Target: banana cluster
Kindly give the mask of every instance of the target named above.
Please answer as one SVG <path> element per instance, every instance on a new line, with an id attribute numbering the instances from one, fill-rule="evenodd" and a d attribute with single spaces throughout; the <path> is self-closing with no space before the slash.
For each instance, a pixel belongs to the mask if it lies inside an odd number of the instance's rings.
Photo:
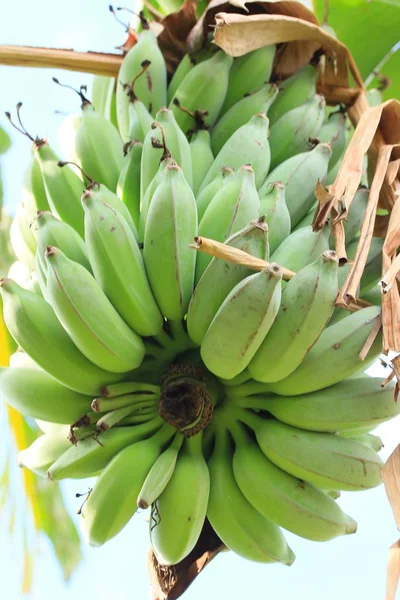
<path id="1" fill-rule="evenodd" d="M 168 85 L 165 61 L 152 31 L 145 24 L 137 42 L 124 59 L 115 88 L 108 78 L 95 81 L 93 105 L 80 89 L 83 113 L 62 124 L 61 140 L 67 158 L 82 169 L 60 160 L 46 140 L 34 138 L 32 159 L 25 176 L 22 200 L 10 230 L 17 261 L 0 285 L 5 323 L 19 347 L 8 367 L 0 371 L 0 393 L 18 411 L 37 420 L 44 434 L 19 454 L 19 464 L 53 480 L 98 476 L 80 512 L 82 530 L 89 543 L 98 547 L 118 534 L 139 508 L 151 507 L 150 538 L 156 557 L 165 566 L 182 561 L 196 545 L 206 518 L 226 546 L 248 560 L 291 564 L 295 557 L 280 528 L 311 540 L 326 540 L 356 531 L 356 524 L 335 501 L 341 490 L 365 490 L 380 484 L 380 440 L 369 431 L 399 413 L 390 386 L 383 389 L 373 378 L 357 376 L 381 353 L 378 335 L 363 362 L 359 355 L 380 320 L 379 240 L 373 241 L 359 295 L 371 305 L 352 313 L 335 307 L 335 299 L 348 267 L 339 267 L 328 223 L 320 232 L 312 229 L 315 184 L 333 182 L 349 136 L 343 111 L 326 109 L 324 97 L 316 93 L 317 66 L 308 64 L 278 86 L 270 82 L 276 48 L 270 45 L 235 59 L 214 47 L 183 58 Z M 268 262 L 258 273 L 241 263 L 222 260 L 189 248 L 196 236 L 209 238 Z M 369 191 L 360 187 L 344 227 L 348 254 L 354 254 Z"/>

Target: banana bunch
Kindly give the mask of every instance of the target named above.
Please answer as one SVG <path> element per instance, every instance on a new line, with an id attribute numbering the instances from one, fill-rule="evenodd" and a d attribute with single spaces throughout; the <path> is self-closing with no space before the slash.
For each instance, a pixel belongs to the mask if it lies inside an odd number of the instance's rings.
<path id="1" fill-rule="evenodd" d="M 66 161 L 59 158 L 46 139 L 32 138 L 22 125 L 18 104 L 18 129 L 33 141 L 32 157 L 24 178 L 23 194 L 11 230 L 11 241 L 18 260 L 0 284 L 5 324 L 19 347 L 8 368 L 0 369 L 0 393 L 17 411 L 37 420 L 43 435 L 18 455 L 19 464 L 55 481 L 93 476 L 98 477 L 80 510 L 82 531 L 90 544 L 100 546 L 119 533 L 139 509 L 150 508 L 150 540 L 159 563 L 172 566 L 185 558 L 198 543 L 206 517 L 225 546 L 249 560 L 290 565 L 295 557 L 281 529 L 317 542 L 356 532 L 356 522 L 335 502 L 341 491 L 369 489 L 380 484 L 380 440 L 369 431 L 400 412 L 390 389 L 367 377 L 356 377 L 380 355 L 379 334 L 362 361 L 360 354 L 380 320 L 380 303 L 337 316 L 335 301 L 346 267 L 340 267 L 334 251 L 329 223 L 318 232 L 311 229 L 316 184 L 330 177 L 345 149 L 345 118 L 341 110 L 325 118 L 325 99 L 316 93 L 317 67 L 308 64 L 279 86 L 270 82 L 276 47 L 270 45 L 235 59 L 214 47 L 184 58 L 167 86 L 166 64 L 154 34 L 144 20 L 138 43 L 127 53 L 115 84 L 109 79 L 96 80 L 93 105 L 79 89 L 83 113 L 63 124 L 61 132 Z M 228 252 L 244 252 L 265 265 L 256 272 L 245 262 L 230 262 L 189 248 L 198 235 L 222 243 Z M 345 227 L 349 256 L 353 256 L 369 191 L 359 190 Z M 377 283 L 372 266 L 362 293 Z M 382 249 L 377 242 L 368 264 L 374 264 Z"/>

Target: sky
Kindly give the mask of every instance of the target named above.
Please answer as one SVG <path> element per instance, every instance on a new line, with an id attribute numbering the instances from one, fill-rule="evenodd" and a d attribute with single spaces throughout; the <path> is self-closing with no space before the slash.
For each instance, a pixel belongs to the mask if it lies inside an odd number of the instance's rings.
<path id="1" fill-rule="evenodd" d="M 384 488 L 380 487 L 367 492 L 343 493 L 338 504 L 358 522 L 358 533 L 323 543 L 309 542 L 288 533 L 287 538 L 298 558 L 290 568 L 279 565 L 261 565 L 244 560 L 230 552 L 220 554 L 202 573 L 184 595 L 185 600 L 219 599 L 227 597 L 231 600 L 254 599 L 339 600 L 376 600 L 384 597 L 387 554 L 389 546 L 399 537 Z M 41 540 L 34 573 L 32 600 L 86 600 L 91 596 L 99 600 L 141 600 L 148 597 L 148 583 L 146 566 L 148 542 L 148 525 L 145 513 L 138 513 L 121 534 L 101 548 L 93 549 L 82 543 L 84 560 L 68 584 L 64 584 L 50 545 L 44 535 Z M 11 213 L 20 199 L 23 173 L 29 161 L 30 142 L 9 127 L 3 115 L 6 110 L 13 112 L 17 102 L 23 101 L 22 115 L 25 126 L 34 135 L 47 136 L 54 148 L 58 149 L 56 131 L 63 118 L 56 111 L 64 113 L 79 112 L 79 99 L 72 92 L 58 87 L 50 79 L 55 76 L 65 83 L 78 87 L 82 84 L 90 85 L 92 76 L 50 69 L 26 69 L 0 66 L 0 123 L 11 135 L 12 147 L 2 162 L 6 205 Z M 8 3 L 0 21 L 0 43 L 111 51 L 124 41 L 124 31 L 109 15 L 107 2 L 100 0 L 70 0 L 66 2 L 19 0 Z M 2 597 L 12 600 L 20 600 L 21 568 L 20 547 L 12 541 L 0 523 L 0 577 Z M 381 456 L 385 460 L 400 442 L 400 416 L 375 430 L 385 444 Z M 62 485 L 67 507 L 78 526 L 76 491 L 86 491 L 90 481 L 69 481 Z M 382 376 L 382 369 L 376 366 L 371 373 Z"/>

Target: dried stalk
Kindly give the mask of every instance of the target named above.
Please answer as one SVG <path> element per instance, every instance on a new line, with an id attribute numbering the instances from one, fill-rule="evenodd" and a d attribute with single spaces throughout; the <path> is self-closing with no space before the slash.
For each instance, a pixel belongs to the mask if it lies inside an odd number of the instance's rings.
<path id="1" fill-rule="evenodd" d="M 117 76 L 123 57 L 122 55 L 92 52 L 78 52 L 68 49 L 42 48 L 38 47 L 22 46 L 0 45 L 0 64 L 13 66 L 17 66 L 41 68 L 55 68 L 113 77 Z"/>

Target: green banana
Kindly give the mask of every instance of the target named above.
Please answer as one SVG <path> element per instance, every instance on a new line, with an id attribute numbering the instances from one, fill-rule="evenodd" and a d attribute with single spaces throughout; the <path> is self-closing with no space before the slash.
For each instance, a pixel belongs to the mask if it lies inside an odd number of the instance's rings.
<path id="1" fill-rule="evenodd" d="M 218 430 L 212 456 L 208 462 L 211 482 L 209 500 L 207 510 L 207 516 L 214 530 L 226 546 L 240 556 L 249 560 L 266 563 L 279 562 L 289 565 L 294 561 L 295 557 L 278 526 L 258 512 L 243 495 L 236 482 L 233 475 L 230 443 L 227 431 Z"/>
<path id="2" fill-rule="evenodd" d="M 354 533 L 357 527 L 356 522 L 343 512 L 333 499 L 327 494 L 310 484 L 290 475 L 270 462 L 240 424 L 231 427 L 235 442 L 235 450 L 233 458 L 233 469 L 235 478 L 243 494 L 248 500 L 262 515 L 295 534 L 310 540 L 323 541 L 342 535 Z"/>
<path id="3" fill-rule="evenodd" d="M 254 171 L 250 165 L 243 165 L 235 175 L 231 177 L 215 195 L 208 206 L 199 224 L 199 236 L 204 236 L 220 242 L 223 242 L 250 222 L 259 218 L 260 203 L 255 183 Z M 196 274 L 195 279 L 197 283 L 213 257 L 200 252 L 196 261 Z"/>
<path id="4" fill-rule="evenodd" d="M 162 180 L 164 175 L 165 169 L 167 165 L 171 164 L 172 158 L 168 156 L 159 162 L 160 163 L 156 174 L 148 186 L 143 198 L 142 197 L 141 203 L 139 221 L 139 240 L 143 243 L 146 224 L 149 207 L 154 194 L 159 184 Z"/>
<path id="5" fill-rule="evenodd" d="M 70 441 L 68 440 L 69 426 L 65 426 L 54 430 L 38 437 L 29 447 L 19 452 L 17 456 L 18 466 L 27 468 L 40 476 L 45 477 L 48 469 L 52 463 L 58 459 L 71 445 Z"/>
<path id="6" fill-rule="evenodd" d="M 37 159 L 37 153 L 33 148 L 33 152 L 24 175 L 22 187 L 22 203 L 30 223 L 35 217 L 38 210 L 50 210 L 44 185 L 41 171 L 39 163 Z"/>
<path id="7" fill-rule="evenodd" d="M 38 211 L 35 224 L 37 231 L 37 246 L 36 265 L 40 264 L 40 268 L 46 278 L 47 272 L 47 268 L 45 260 L 45 253 L 48 246 L 55 246 L 64 252 L 67 257 L 81 265 L 91 272 L 91 268 L 89 260 L 86 246 L 80 235 L 68 224 L 57 219 L 52 213 L 43 211 Z"/>
<path id="8" fill-rule="evenodd" d="M 314 232 L 311 226 L 307 226 L 292 233 L 285 239 L 271 255 L 271 260 L 291 270 L 296 272 L 315 261 L 322 253 L 329 250 L 329 229 L 326 225 L 322 230 Z"/>
<path id="9" fill-rule="evenodd" d="M 76 445 L 70 445 L 60 456 L 56 458 L 48 468 L 48 477 L 53 480 L 61 480 L 71 478 L 81 477 L 90 472 L 95 472 L 106 467 L 113 458 L 116 455 L 127 447 L 149 438 L 160 428 L 162 421 L 158 416 L 150 421 L 142 424 L 131 427 L 119 427 L 111 428 L 101 433 L 94 436 L 90 436 L 78 441 Z"/>
<path id="10" fill-rule="evenodd" d="M 149 336 L 159 333 L 163 326 L 163 319 L 153 297 L 148 281 L 140 249 L 131 230 L 123 217 L 109 205 L 98 198 L 92 196 L 84 198 L 83 203 L 85 214 L 85 236 L 87 249 L 95 277 L 102 290 L 123 319 L 138 335 Z"/>
<path id="11" fill-rule="evenodd" d="M 67 424 L 74 422 L 84 413 L 89 411 L 92 398 L 74 391 L 60 384 L 41 369 L 21 367 L 22 368 L 0 368 L 0 392 L 10 405 L 24 415 L 38 419 L 49 421 L 54 423 Z"/>
<path id="12" fill-rule="evenodd" d="M 162 181 L 157 188 L 151 201 L 145 229 L 143 257 L 151 288 L 160 310 L 164 317 L 173 320 L 179 319 L 185 315 L 193 290 L 196 255 L 194 251 L 189 251 L 188 247 L 197 233 L 197 210 L 195 198 L 178 165 L 172 163 L 166 166 Z"/>
<path id="13" fill-rule="evenodd" d="M 97 75 L 94 75 L 91 92 L 92 102 L 96 111 L 109 121 L 113 122 L 112 115 L 113 97 L 115 94 L 116 82 L 114 78 Z"/>
<path id="14" fill-rule="evenodd" d="M 129 129 L 130 125 L 129 114 L 129 99 L 123 85 L 129 83 L 143 70 L 142 64 L 145 60 L 151 63 L 144 76 L 135 80 L 135 95 L 153 116 L 162 107 L 166 105 L 167 73 L 165 61 L 159 47 L 155 33 L 150 29 L 145 19 L 141 18 L 143 29 L 140 34 L 137 43 L 126 53 L 117 78 L 120 83 L 117 87 L 117 117 L 119 130 L 123 139 L 129 139 Z"/>
<path id="15" fill-rule="evenodd" d="M 269 184 L 280 181 L 285 185 L 285 198 L 291 219 L 292 230 L 297 224 L 307 213 L 315 202 L 314 190 L 319 179 L 322 183 L 326 176 L 329 160 L 331 156 L 331 150 L 329 144 L 318 144 L 313 150 L 296 155 L 286 160 L 272 171 L 265 180 L 259 191 L 261 202 L 262 205 L 262 198 L 269 192 Z"/>
<path id="16" fill-rule="evenodd" d="M 37 160 L 41 169 L 44 185 L 49 205 L 54 214 L 67 223 L 83 237 L 83 212 L 80 203 L 80 198 L 84 188 L 83 182 L 80 178 L 68 165 L 63 167 L 59 167 L 59 158 L 46 142 L 39 140 L 36 143 Z"/>
<path id="17" fill-rule="evenodd" d="M 201 357 L 206 367 L 217 376 L 229 379 L 235 377 L 247 367 L 265 338 L 273 324 L 279 309 L 281 301 L 281 288 L 282 270 L 273 262 L 269 267 L 258 273 L 248 276 L 237 284 L 228 295 L 218 310 L 202 342 L 201 349 Z"/>
<path id="18" fill-rule="evenodd" d="M 328 387 L 348 377 L 360 369 L 365 370 L 379 355 L 381 351 L 381 339 L 379 334 L 376 338 L 364 362 L 360 359 L 359 355 L 370 334 L 374 329 L 380 318 L 380 307 L 371 306 L 353 313 L 337 323 L 325 329 L 316 343 L 296 370 L 286 378 L 274 384 L 267 384 L 268 390 L 283 396 L 298 395 L 315 391 Z"/>
<path id="19" fill-rule="evenodd" d="M 211 147 L 210 133 L 205 128 L 194 133 L 189 144 L 190 149 L 192 164 L 193 183 L 192 188 L 194 195 L 196 196 L 204 178 L 211 166 L 214 160 L 214 156 Z"/>
<path id="20" fill-rule="evenodd" d="M 384 464 L 374 450 L 349 438 L 344 438 L 336 434 L 305 431 L 280 422 L 274 419 L 266 420 L 257 417 L 248 419 L 248 424 L 253 428 L 260 448 L 267 458 L 277 466 L 291 475 L 322 489 L 335 489 L 353 491 L 373 488 L 381 483 L 381 469 Z"/>
<path id="21" fill-rule="evenodd" d="M 332 150 L 332 155 L 329 162 L 329 170 L 335 167 L 335 166 L 341 158 L 347 146 L 346 129 L 346 118 L 344 113 L 340 110 L 330 114 L 328 120 L 323 124 L 317 137 L 318 137 L 319 141 L 325 143 L 329 143 Z"/>
<path id="22" fill-rule="evenodd" d="M 143 200 L 147 189 L 159 170 L 160 162 L 169 156 L 181 167 L 187 183 L 192 187 L 192 161 L 190 151 L 189 143 L 185 136 L 179 127 L 172 111 L 163 107 L 156 115 L 156 120 L 152 128 L 147 134 L 143 144 L 142 158 L 141 163 L 140 186 L 141 199 Z"/>
<path id="23" fill-rule="evenodd" d="M 221 50 L 211 58 L 199 63 L 192 68 L 177 88 L 169 106 L 172 111 L 181 130 L 186 134 L 190 131 L 195 131 L 199 121 L 208 127 L 214 124 L 222 107 L 228 88 L 229 71 L 234 59 Z"/>
<path id="24" fill-rule="evenodd" d="M 313 96 L 302 105 L 288 112 L 272 125 L 270 131 L 271 163 L 272 170 L 286 160 L 297 154 L 307 151 L 310 147 L 310 140 L 315 140 L 318 136 L 324 120 L 325 100 L 323 96 L 317 94 Z"/>
<path id="25" fill-rule="evenodd" d="M 117 186 L 117 194 L 129 211 L 135 225 L 136 230 L 139 231 L 140 209 L 140 174 L 142 150 L 142 143 L 134 141 L 129 144 L 128 153 L 128 162 L 121 171 Z"/>
<path id="26" fill-rule="evenodd" d="M 185 54 L 173 74 L 169 84 L 167 93 L 168 103 L 172 101 L 176 91 L 186 76 L 194 67 L 197 64 L 212 57 L 215 52 L 214 48 L 207 47 L 193 55 Z"/>
<path id="27" fill-rule="evenodd" d="M 70 114 L 62 120 L 57 132 L 57 140 L 63 156 L 69 161 L 75 163 L 79 163 L 79 159 L 76 152 L 75 140 L 77 131 L 80 126 L 82 118 L 81 114 Z M 49 207 L 43 207 L 42 210 L 49 210 Z"/>
<path id="28" fill-rule="evenodd" d="M 76 131 L 75 140 L 75 148 L 79 163 L 84 172 L 88 174 L 90 178 L 100 184 L 103 184 L 113 192 L 116 190 L 120 172 L 124 165 L 125 161 L 123 153 L 123 144 L 120 136 L 113 124 L 96 111 L 91 103 L 80 93 L 82 104 L 82 119 Z"/>
<path id="29" fill-rule="evenodd" d="M 17 259 L 21 262 L 30 270 L 34 269 L 35 259 L 35 255 L 37 244 L 28 220 L 28 216 L 22 204 L 18 204 L 16 211 L 16 214 L 11 224 L 9 233 L 11 246 Z"/>
<path id="30" fill-rule="evenodd" d="M 94 396 L 98 394 L 102 386 L 119 380 L 122 376 L 100 369 L 84 357 L 71 340 L 54 313 L 51 307 L 41 296 L 23 289 L 10 279 L 3 279 L 0 283 L 0 290 L 3 301 L 3 314 L 6 325 L 10 333 L 19 346 L 42 368 L 63 385 L 80 393 Z"/>
<path id="31" fill-rule="evenodd" d="M 274 103 L 269 112 L 269 116 L 271 125 L 290 111 L 300 106 L 316 93 L 316 87 L 318 76 L 318 70 L 309 64 L 296 71 L 296 73 L 279 84 L 279 93 Z"/>
<path id="32" fill-rule="evenodd" d="M 265 217 L 266 222 L 268 226 L 268 232 L 270 252 L 273 253 L 280 244 L 290 235 L 291 227 L 290 215 L 285 200 L 285 187 L 281 182 L 271 183 L 267 189 L 265 195 L 260 196 L 260 215 Z"/>
<path id="33" fill-rule="evenodd" d="M 161 452 L 163 446 L 174 433 L 172 426 L 165 424 L 158 433 L 148 439 L 129 445 L 116 454 L 102 472 L 82 509 L 81 516 L 81 530 L 88 543 L 93 546 L 100 546 L 119 533 L 135 513 L 137 508 L 136 499 L 146 477 L 152 466 Z"/>
<path id="34" fill-rule="evenodd" d="M 268 119 L 264 113 L 258 113 L 251 118 L 248 122 L 237 130 L 227 141 L 218 154 L 203 181 L 200 192 L 215 178 L 223 167 L 228 166 L 235 170 L 244 165 L 251 165 L 254 171 L 256 186 L 258 190 L 266 178 L 270 165 L 270 147 L 268 141 L 268 133 L 269 123 Z"/>
<path id="35" fill-rule="evenodd" d="M 370 448 L 376 452 L 378 452 L 384 447 L 382 440 L 377 436 L 369 433 L 365 433 L 365 434 L 354 436 L 351 438 L 361 444 L 363 444 Z"/>
<path id="36" fill-rule="evenodd" d="M 398 415 L 400 411 L 400 407 L 393 399 L 393 386 L 381 387 L 379 378 L 364 376 L 356 379 L 347 379 L 321 391 L 317 391 L 294 397 L 288 397 L 260 397 L 260 401 L 257 406 L 269 412 L 279 420 L 295 427 L 312 431 L 325 432 L 344 432 L 366 427 L 369 431 L 378 425 Z M 250 407 L 255 406 L 256 397 L 248 397 Z"/>
<path id="37" fill-rule="evenodd" d="M 183 435 L 178 432 L 171 444 L 158 458 L 153 465 L 148 474 L 139 493 L 137 500 L 137 504 L 138 508 L 146 509 L 152 505 L 157 500 L 168 484 L 174 472 L 179 452 L 184 439 Z"/>
<path id="38" fill-rule="evenodd" d="M 193 549 L 200 535 L 206 516 L 210 485 L 209 471 L 202 452 L 202 433 L 185 439 L 183 447 L 179 453 L 173 474 L 166 487 L 152 507 L 150 522 L 150 536 L 152 547 L 160 563 L 166 565 L 176 564 L 185 558 Z"/>
<path id="39" fill-rule="evenodd" d="M 138 233 L 131 215 L 127 207 L 115 193 L 110 191 L 106 186 L 94 184 L 88 187 L 83 194 L 81 200 L 83 204 L 88 198 L 99 199 L 111 206 L 115 210 L 125 219 L 136 239 L 138 239 Z"/>
<path id="40" fill-rule="evenodd" d="M 234 59 L 229 75 L 229 80 L 228 87 L 223 105 L 221 111 L 222 114 L 226 113 L 231 107 L 237 103 L 244 97 L 251 93 L 256 92 L 261 88 L 264 83 L 269 81 L 275 56 L 276 45 L 266 45 L 258 49 L 243 55 Z"/>
<path id="41" fill-rule="evenodd" d="M 326 251 L 317 260 L 299 271 L 287 284 L 282 295 L 282 302 L 276 318 L 268 334 L 264 339 L 248 366 L 250 373 L 255 380 L 266 382 L 275 382 L 283 379 L 292 373 L 302 362 L 323 331 L 334 309 L 334 304 L 338 291 L 337 273 L 338 269 L 338 261 L 336 253 L 332 251 Z"/>
<path id="42" fill-rule="evenodd" d="M 246 95 L 232 106 L 217 122 L 212 129 L 211 145 L 215 156 L 219 152 L 224 145 L 237 129 L 246 124 L 252 116 L 258 113 L 267 113 L 278 92 L 277 85 L 266 83 L 259 90 L 251 94 Z M 243 81 L 246 86 L 247 81 L 246 77 Z"/>
<path id="43" fill-rule="evenodd" d="M 214 197 L 217 193 L 228 180 L 229 182 L 229 177 L 234 174 L 234 170 L 229 167 L 222 167 L 220 171 L 210 183 L 197 195 L 196 199 L 198 214 L 198 218 L 199 222 L 200 222 L 208 206 L 211 202 Z"/>
<path id="44" fill-rule="evenodd" d="M 241 265 L 223 260 L 219 258 L 213 258 L 203 274 L 192 295 L 187 314 L 187 322 L 188 334 L 193 341 L 200 345 L 211 323 L 224 300 L 234 287 L 245 277 L 254 273 L 250 269 Z M 261 259 L 268 260 L 268 232 L 263 220 L 253 221 L 247 226 L 227 239 L 226 244 L 244 251 Z"/>
<path id="45" fill-rule="evenodd" d="M 350 206 L 348 216 L 343 222 L 345 234 L 346 246 L 355 240 L 359 233 L 363 222 L 368 201 L 369 195 L 369 190 L 366 188 L 360 188 L 356 193 Z M 351 249 L 350 251 L 353 257 L 353 250 Z M 345 249 L 349 252 L 348 248 Z"/>
<path id="46" fill-rule="evenodd" d="M 47 294 L 48 300 L 61 323 L 75 344 L 88 359 L 98 366 L 117 373 L 127 372 L 139 366 L 143 359 L 145 351 L 143 342 L 139 336 L 132 331 L 119 315 L 92 275 L 81 265 L 67 258 L 63 251 L 51 246 L 47 250 L 45 255 L 47 266 Z M 91 300 L 88 304 L 88 294 Z"/>

